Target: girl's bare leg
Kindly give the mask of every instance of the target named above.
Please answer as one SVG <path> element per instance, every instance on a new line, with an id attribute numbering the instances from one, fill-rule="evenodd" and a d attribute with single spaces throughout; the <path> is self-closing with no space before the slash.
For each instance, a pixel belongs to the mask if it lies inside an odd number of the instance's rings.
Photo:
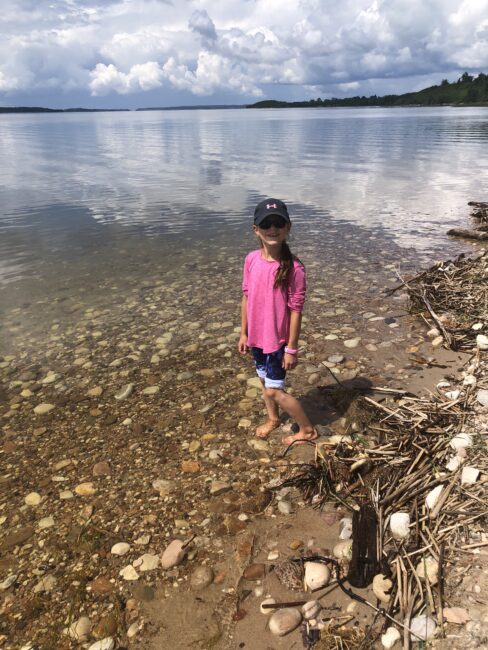
<path id="1" fill-rule="evenodd" d="M 298 423 L 299 430 L 296 434 L 285 437 L 282 441 L 284 444 L 288 445 L 297 440 L 315 440 L 318 436 L 317 432 L 307 416 L 298 400 L 283 390 L 268 388 L 263 390 L 267 397 L 275 403 L 277 410 L 279 406 L 291 417 Z"/>
<path id="2" fill-rule="evenodd" d="M 262 387 L 262 392 L 268 416 L 266 422 L 259 426 L 256 430 L 256 437 L 265 438 L 274 430 L 280 426 L 279 413 L 279 409 L 278 405 L 274 399 L 268 395 L 264 386 L 264 381 L 261 379 Z"/>

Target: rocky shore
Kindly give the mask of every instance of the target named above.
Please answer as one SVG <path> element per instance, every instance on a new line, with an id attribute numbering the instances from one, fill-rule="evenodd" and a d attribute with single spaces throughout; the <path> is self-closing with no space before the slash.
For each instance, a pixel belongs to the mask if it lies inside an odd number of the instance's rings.
<path id="1" fill-rule="evenodd" d="M 116 297 L 110 308 L 81 299 L 61 304 L 60 317 L 36 324 L 36 299 L 27 311 L 18 306 L 5 310 L 0 370 L 0 411 L 2 437 L 0 487 L 0 645 L 9 650 L 152 648 L 289 648 L 302 646 L 298 629 L 283 638 L 272 635 L 259 606 L 270 594 L 277 600 L 311 600 L 310 594 L 290 598 L 289 575 L 282 583 L 270 569 L 295 553 L 330 551 L 337 542 L 346 510 L 331 502 L 320 513 L 305 506 L 299 491 L 288 488 L 272 492 L 269 483 L 284 475 L 290 463 L 311 458 L 312 450 L 301 447 L 282 457 L 281 432 L 267 441 L 255 439 L 252 431 L 264 416 L 252 364 L 236 355 L 238 286 L 241 257 L 226 254 L 207 264 L 200 275 L 198 262 L 163 278 L 139 282 L 124 293 L 108 279 L 101 288 Z M 344 414 L 327 391 L 337 378 L 348 385 L 431 388 L 448 373 L 461 373 L 465 357 L 433 346 L 421 322 L 406 315 L 403 297 L 386 298 L 382 289 L 395 285 L 394 255 L 373 276 L 370 261 L 351 245 L 346 259 L 332 261 L 325 273 L 318 258 L 308 263 L 310 290 L 302 337 L 300 368 L 290 376 L 291 389 L 301 398 L 323 437 L 344 433 Z M 485 631 L 481 575 L 472 570 L 472 557 L 466 554 L 466 567 L 458 565 L 453 575 L 472 583 L 471 631 L 481 639 Z M 339 614 L 357 630 L 373 622 L 374 612 L 348 599 L 336 589 L 326 603 L 331 620 Z M 283 433 L 292 425 L 283 421 Z"/>

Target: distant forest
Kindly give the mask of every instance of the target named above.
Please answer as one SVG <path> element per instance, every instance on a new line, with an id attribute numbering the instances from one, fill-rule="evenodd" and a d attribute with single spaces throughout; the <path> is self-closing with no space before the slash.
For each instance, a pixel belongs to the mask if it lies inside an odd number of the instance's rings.
<path id="1" fill-rule="evenodd" d="M 398 95 L 373 96 L 356 96 L 348 98 L 314 99 L 308 101 L 290 102 L 267 100 L 248 105 L 248 108 L 312 107 L 341 107 L 374 106 L 386 107 L 401 106 L 467 105 L 488 104 L 488 75 L 481 73 L 475 78 L 466 72 L 456 81 L 451 83 L 446 78 L 439 85 L 426 88 L 420 91 Z"/>

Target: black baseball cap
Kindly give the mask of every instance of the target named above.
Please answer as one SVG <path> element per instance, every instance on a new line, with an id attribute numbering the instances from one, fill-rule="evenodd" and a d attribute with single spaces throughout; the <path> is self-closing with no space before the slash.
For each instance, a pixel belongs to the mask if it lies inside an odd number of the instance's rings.
<path id="1" fill-rule="evenodd" d="M 257 227 L 267 216 L 276 215 L 284 219 L 287 223 L 291 223 L 286 204 L 280 200 L 272 198 L 268 198 L 260 202 L 256 207 L 254 213 L 254 223 Z"/>

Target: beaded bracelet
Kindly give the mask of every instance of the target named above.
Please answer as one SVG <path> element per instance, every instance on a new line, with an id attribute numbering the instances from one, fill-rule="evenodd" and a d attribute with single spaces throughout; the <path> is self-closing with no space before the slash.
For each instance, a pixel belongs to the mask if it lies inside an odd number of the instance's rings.
<path id="1" fill-rule="evenodd" d="M 298 351 L 298 349 L 288 348 L 290 347 L 285 346 L 285 353 L 287 353 L 293 355 L 297 355 Z"/>

